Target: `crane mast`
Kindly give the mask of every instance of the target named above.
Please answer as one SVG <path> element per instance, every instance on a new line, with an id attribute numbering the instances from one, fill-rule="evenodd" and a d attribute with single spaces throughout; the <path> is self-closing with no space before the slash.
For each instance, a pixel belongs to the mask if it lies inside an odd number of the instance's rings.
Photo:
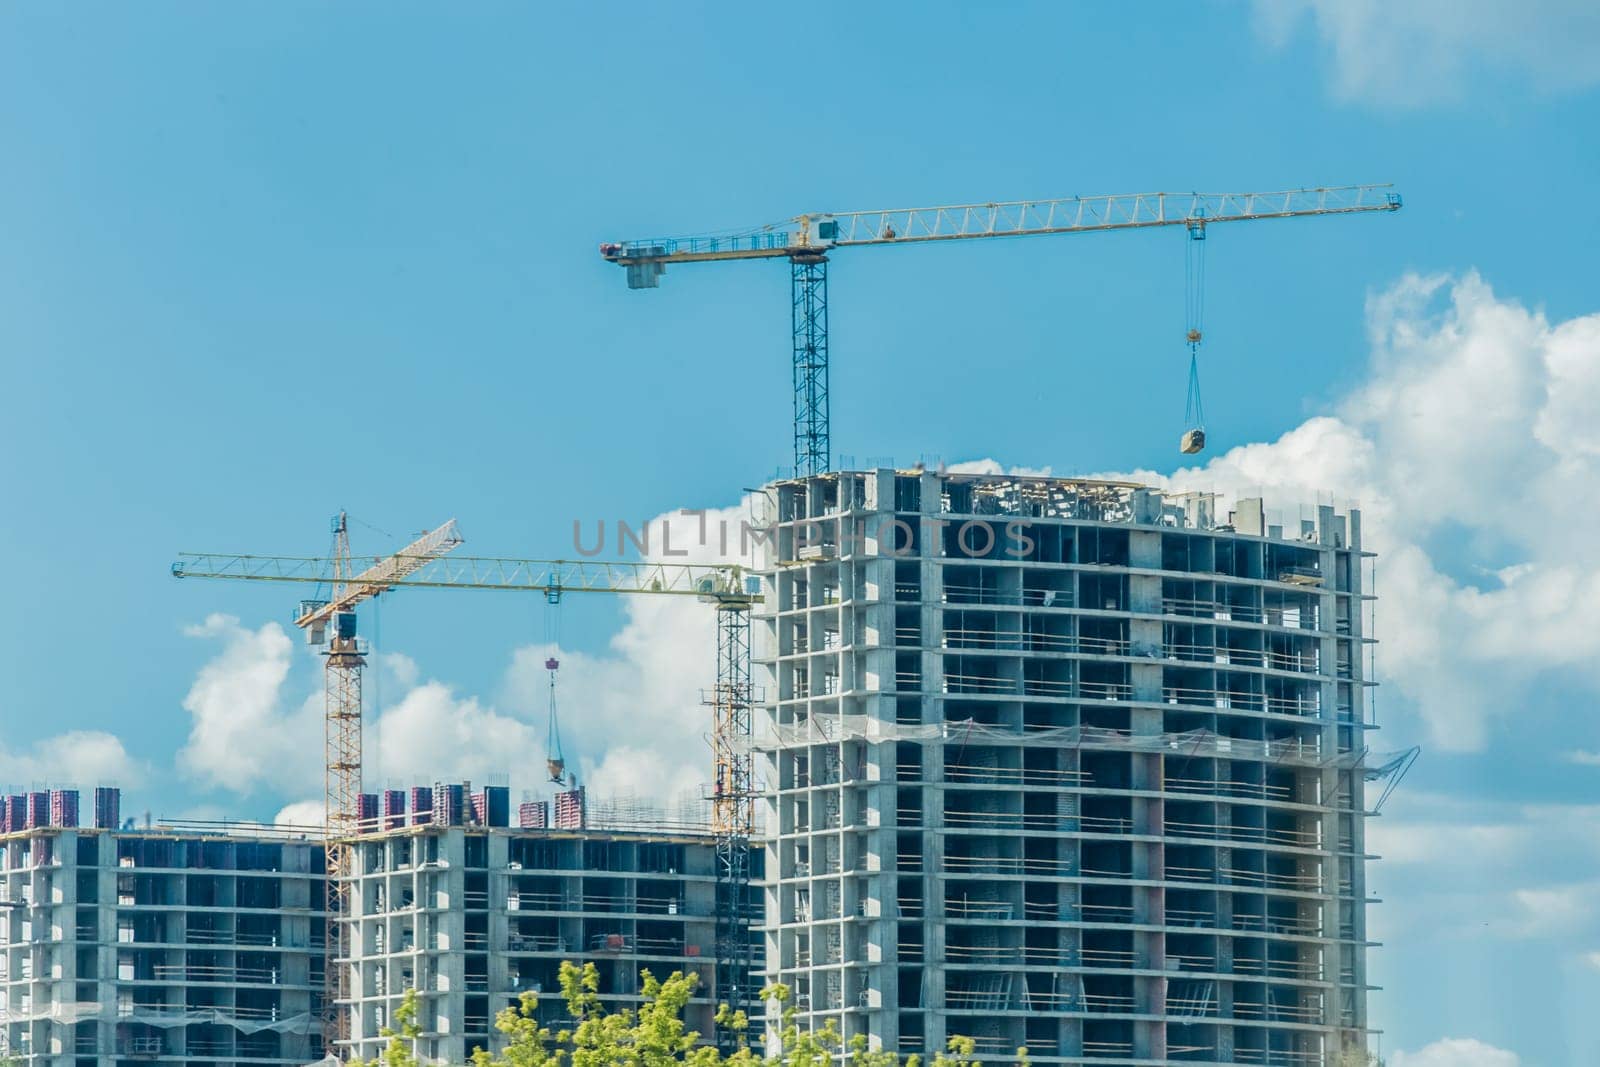
<path id="1" fill-rule="evenodd" d="M 601 257 L 626 269 L 629 288 L 656 288 L 669 264 L 786 258 L 791 262 L 794 408 L 794 464 L 796 477 L 826 472 L 831 466 L 827 270 L 829 252 L 844 248 L 1183 226 L 1191 230 L 1228 222 L 1397 211 L 1403 202 L 1390 185 L 1356 185 L 1267 192 L 1225 193 L 1147 193 L 798 215 L 786 222 L 717 235 L 601 243 Z"/>
<path id="2" fill-rule="evenodd" d="M 750 852 L 755 794 L 751 748 L 752 708 L 756 695 L 751 684 L 751 633 L 748 603 L 717 603 L 717 679 L 709 701 L 713 710 L 713 752 L 712 815 L 718 882 L 715 935 L 716 953 L 716 992 L 734 1008 L 748 1011 L 753 1002 L 753 949 L 743 921 L 750 906 L 751 868 Z M 719 1043 L 727 1051 L 734 1051 L 729 1034 L 719 1029 Z"/>
<path id="3" fill-rule="evenodd" d="M 749 611 L 761 598 L 746 587 L 742 569 L 736 565 L 552 560 L 448 555 L 463 542 L 453 519 L 390 557 L 351 556 L 344 513 L 334 520 L 335 549 L 329 558 L 182 553 L 170 569 L 175 577 L 331 585 L 331 599 L 301 601 L 296 621 L 313 644 L 327 642 L 325 661 L 328 915 L 328 971 L 323 1024 L 325 1051 L 332 1053 L 349 1037 L 346 1015 L 337 1006 L 348 1002 L 349 850 L 359 828 L 363 652 L 356 634 L 355 605 L 397 587 L 535 592 L 555 601 L 569 591 L 694 597 L 716 610 L 716 682 L 704 697 L 713 712 L 712 824 L 718 865 L 716 995 L 736 1009 L 750 1010 L 752 953 L 744 922 L 750 883 L 749 844 L 753 827 L 754 788 L 750 739 L 752 702 Z"/>

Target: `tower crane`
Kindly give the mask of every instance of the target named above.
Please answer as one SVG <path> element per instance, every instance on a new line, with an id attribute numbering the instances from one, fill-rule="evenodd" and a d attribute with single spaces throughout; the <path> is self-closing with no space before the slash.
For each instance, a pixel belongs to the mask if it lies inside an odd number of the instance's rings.
<path id="1" fill-rule="evenodd" d="M 332 520 L 333 548 L 330 556 L 294 569 L 302 577 L 284 578 L 329 586 L 329 598 L 300 600 L 294 624 L 306 633 L 308 644 L 324 646 L 325 751 L 325 943 L 331 964 L 326 968 L 322 1023 L 324 1046 L 329 1053 L 349 1034 L 337 1005 L 349 997 L 348 975 L 341 962 L 347 957 L 346 918 L 349 914 L 348 845 L 358 828 L 360 795 L 362 788 L 362 722 L 364 653 L 357 635 L 357 605 L 399 585 L 464 542 L 453 519 L 423 534 L 393 556 L 361 560 L 351 555 L 347 514 L 342 511 Z M 252 557 L 183 557 L 171 567 L 175 577 L 268 577 L 288 570 L 283 563 Z"/>
<path id="2" fill-rule="evenodd" d="M 323 1019 L 324 1050 L 332 1055 L 349 1036 L 345 1015 L 337 1007 L 351 997 L 344 961 L 350 912 L 348 850 L 357 831 L 361 787 L 361 674 L 365 659 L 356 632 L 355 605 L 397 588 L 467 589 L 536 592 L 555 602 L 568 592 L 693 596 L 717 611 L 716 684 L 703 697 L 713 712 L 712 826 L 718 860 L 716 995 L 736 1009 L 749 1009 L 752 956 L 748 934 L 740 928 L 750 886 L 749 850 L 755 800 L 751 752 L 750 609 L 761 597 L 746 586 L 740 566 L 715 564 L 578 561 L 450 556 L 463 541 L 453 519 L 388 557 L 352 557 L 344 513 L 334 519 L 335 549 L 331 557 L 290 557 L 181 553 L 170 571 L 176 577 L 332 585 L 331 599 L 301 601 L 295 620 L 312 644 L 326 644 L 326 766 L 327 948 L 329 961 Z"/>
<path id="3" fill-rule="evenodd" d="M 601 257 L 626 269 L 629 289 L 656 288 L 667 265 L 742 260 L 789 259 L 792 284 L 791 319 L 794 408 L 794 461 L 796 477 L 825 472 L 831 465 L 827 269 L 830 253 L 851 247 L 920 244 L 945 241 L 1138 229 L 1168 226 L 1185 226 L 1192 242 L 1203 238 L 1207 227 L 1224 222 L 1398 211 L 1403 201 L 1390 185 L 1358 185 L 1269 192 L 1225 193 L 1147 193 L 902 209 L 802 214 L 782 223 L 708 236 L 648 239 L 601 243 Z"/>

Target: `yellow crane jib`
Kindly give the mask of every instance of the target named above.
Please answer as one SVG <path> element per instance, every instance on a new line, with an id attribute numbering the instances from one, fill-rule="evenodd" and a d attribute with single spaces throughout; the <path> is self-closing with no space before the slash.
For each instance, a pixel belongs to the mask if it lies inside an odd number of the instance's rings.
<path id="1" fill-rule="evenodd" d="M 355 639 L 355 606 L 398 587 L 538 592 L 552 599 L 570 591 L 689 596 L 714 606 L 718 617 L 717 682 L 713 704 L 713 817 L 718 830 L 719 875 L 747 887 L 749 870 L 734 865 L 747 859 L 742 850 L 750 834 L 754 788 L 749 744 L 751 703 L 749 609 L 762 599 L 738 565 L 451 556 L 463 540 L 454 520 L 428 532 L 397 553 L 381 557 L 361 557 L 350 554 L 345 515 L 334 520 L 335 549 L 328 557 L 297 557 L 183 552 L 170 567 L 174 577 L 300 583 L 330 586 L 329 598 L 300 601 L 295 623 L 327 648 L 325 679 L 326 777 L 327 942 L 332 959 L 346 957 L 351 913 L 348 849 L 357 830 L 362 774 L 361 723 L 363 651 Z M 329 966 L 323 1023 L 325 1049 L 334 1050 L 347 1039 L 346 1018 L 337 1006 L 350 1002 L 349 968 Z M 719 944 L 732 943 L 737 913 L 718 908 Z M 719 989 L 731 989 L 735 983 L 722 974 Z"/>
<path id="2" fill-rule="evenodd" d="M 710 601 L 760 602 L 761 598 L 747 587 L 741 566 L 727 564 L 663 563 L 623 561 L 553 560 L 508 557 L 430 556 L 403 552 L 387 557 L 352 557 L 353 563 L 368 565 L 344 581 L 353 596 L 359 587 L 371 590 L 366 597 L 396 588 L 470 589 L 544 592 L 553 587 L 568 592 L 650 593 L 698 597 Z M 329 584 L 335 581 L 333 557 L 299 557 L 209 553 L 180 553 L 170 571 L 176 577 Z M 385 571 L 378 565 L 394 561 L 395 572 Z"/>

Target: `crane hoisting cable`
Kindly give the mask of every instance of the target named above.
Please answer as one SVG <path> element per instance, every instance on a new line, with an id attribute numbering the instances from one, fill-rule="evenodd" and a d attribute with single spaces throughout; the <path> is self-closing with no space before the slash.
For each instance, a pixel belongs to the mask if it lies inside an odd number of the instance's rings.
<path id="1" fill-rule="evenodd" d="M 566 775 L 565 761 L 560 739 L 557 697 L 557 675 L 560 661 L 552 654 L 546 660 L 544 665 L 548 673 L 548 709 L 546 749 L 547 757 L 547 775 L 550 782 L 559 785 L 564 784 Z M 545 637 L 552 650 L 560 650 L 561 597 L 559 585 L 553 582 L 546 590 L 545 625 Z"/>
<path id="2" fill-rule="evenodd" d="M 1192 243 L 1204 237 L 1205 226 L 1224 222 L 1398 211 L 1403 198 L 1388 185 L 1357 185 L 1239 193 L 1146 193 L 863 211 L 806 213 L 781 223 L 703 236 L 601 242 L 602 258 L 625 269 L 629 289 L 656 289 L 668 265 L 723 261 L 787 259 L 791 262 L 791 328 L 793 361 L 795 474 L 802 477 L 832 471 L 827 266 L 832 253 L 849 248 L 1176 226 L 1188 226 Z M 1204 431 L 1198 421 L 1184 437 L 1185 453 L 1199 452 L 1204 446 Z"/>
<path id="3" fill-rule="evenodd" d="M 552 656 L 545 661 L 545 666 L 549 674 L 549 690 L 547 752 L 547 769 L 549 780 L 555 784 L 563 784 L 565 779 L 565 762 L 560 741 L 557 706 L 556 686 L 559 660 Z"/>
<path id="4" fill-rule="evenodd" d="M 1204 303 L 1204 283 L 1206 220 L 1203 206 L 1188 223 L 1188 240 L 1186 244 L 1186 339 L 1190 356 L 1185 415 L 1186 428 L 1180 439 L 1180 453 L 1193 455 L 1203 451 L 1206 441 L 1205 424 L 1198 369 L 1198 353 L 1202 338 Z"/>

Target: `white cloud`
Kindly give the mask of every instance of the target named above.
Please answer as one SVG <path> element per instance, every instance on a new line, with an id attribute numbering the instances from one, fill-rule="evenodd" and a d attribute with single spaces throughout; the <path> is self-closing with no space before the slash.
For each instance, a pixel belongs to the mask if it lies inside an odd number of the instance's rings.
<path id="1" fill-rule="evenodd" d="M 1423 865 L 1433 868 L 1447 864 L 1479 868 L 1500 863 L 1525 840 L 1521 827 L 1513 823 L 1485 824 L 1434 822 L 1407 822 L 1380 820 L 1368 825 L 1366 839 L 1369 850 L 1383 859 L 1386 865 Z"/>
<path id="2" fill-rule="evenodd" d="M 268 623 L 252 631 L 232 616 L 213 614 L 202 624 L 185 629 L 192 638 L 222 642 L 222 650 L 200 670 L 182 705 L 193 717 L 189 738 L 177 757 L 180 770 L 204 785 L 246 794 L 263 785 L 306 790 L 321 782 L 321 768 L 312 754 L 321 752 L 321 701 L 308 697 L 297 709 L 284 710 L 285 684 L 291 669 L 294 644 L 278 623 Z"/>
<path id="3" fill-rule="evenodd" d="M 1255 0 L 1257 30 L 1270 44 L 1281 47 L 1296 35 L 1308 17 L 1314 32 L 1331 55 L 1333 91 L 1340 99 L 1361 100 L 1394 108 L 1411 108 L 1457 99 L 1480 74 L 1490 72 L 1522 78 L 1546 92 L 1578 89 L 1600 83 L 1600 13 L 1589 0 L 1414 0 L 1395 4 L 1382 0 Z"/>
<path id="4" fill-rule="evenodd" d="M 1004 466 L 992 458 L 986 458 L 979 460 L 961 461 L 950 465 L 946 468 L 950 473 L 987 475 L 992 474 L 1007 474 L 1019 477 L 1049 477 L 1052 473 L 1052 467 Z"/>
<path id="5" fill-rule="evenodd" d="M 46 786 L 90 788 L 96 785 L 135 786 L 145 779 L 145 766 L 130 756 L 119 738 L 107 732 L 79 730 L 39 739 L 28 752 L 11 752 L 0 746 L 0 783 L 11 783 L 20 789 Z"/>
<path id="6" fill-rule="evenodd" d="M 1409 866 L 1456 883 L 1473 872 L 1536 869 L 1553 879 L 1575 879 L 1600 866 L 1600 804 L 1523 804 L 1404 790 L 1382 818 L 1367 821 L 1366 848 L 1382 857 L 1381 872 Z"/>
<path id="7" fill-rule="evenodd" d="M 1595 944 L 1600 930 L 1600 834 L 1600 804 L 1521 804 L 1488 798 L 1402 790 L 1380 819 L 1369 820 L 1366 830 L 1367 850 L 1383 859 L 1368 869 L 1369 886 L 1385 905 L 1369 911 L 1369 931 L 1375 939 L 1424 951 L 1450 951 L 1470 942 L 1536 942 L 1565 956 L 1580 946 Z"/>
<path id="8" fill-rule="evenodd" d="M 1380 673 L 1415 702 L 1434 743 L 1450 750 L 1480 748 L 1497 721 L 1526 706 L 1527 689 L 1550 672 L 1600 684 L 1600 514 L 1600 440 L 1584 416 L 1600 403 L 1600 314 L 1560 324 L 1495 295 L 1476 274 L 1457 279 L 1409 276 L 1368 303 L 1373 359 L 1369 381 L 1332 414 L 1312 418 L 1274 441 L 1237 447 L 1198 468 L 1130 476 L 1158 484 L 1289 503 L 1353 497 L 1362 502 L 1365 545 L 1378 551 Z M 624 625 L 602 654 L 559 651 L 561 721 L 568 765 L 598 792 L 676 794 L 707 780 L 709 716 L 700 695 L 713 682 L 714 612 L 691 597 L 637 596 L 623 598 Z M 253 631 L 219 615 L 191 632 L 224 644 L 184 701 L 196 721 L 180 764 L 203 781 L 241 791 L 266 783 L 291 796 L 305 796 L 319 787 L 320 701 L 313 682 L 289 694 L 292 641 L 275 623 Z M 400 693 L 367 736 L 382 776 L 426 781 L 509 772 L 519 787 L 543 784 L 547 645 L 517 649 L 500 684 L 477 687 L 493 701 L 426 680 L 426 670 L 407 656 L 387 654 L 378 663 Z M 650 547 L 660 559 L 663 522 L 672 528 L 673 562 L 714 560 L 739 554 L 739 525 L 752 508 L 750 498 L 702 517 L 675 513 L 653 519 Z M 1436 554 L 1439 539 L 1491 545 L 1495 556 L 1464 575 Z M 1394 837 L 1388 844 L 1399 857 L 1430 847 L 1419 838 Z M 1508 831 L 1482 830 L 1478 843 L 1497 846 Z M 1000 470 L 995 460 L 977 460 L 951 469 Z"/>
<path id="9" fill-rule="evenodd" d="M 293 796 L 316 792 L 322 784 L 323 704 L 320 673 L 306 672 L 301 682 L 291 682 L 294 643 L 276 622 L 252 631 L 228 616 L 215 616 L 185 632 L 197 638 L 222 641 L 220 652 L 201 668 L 184 704 L 194 718 L 189 740 L 179 755 L 180 768 L 203 784 L 247 795 L 261 789 Z M 420 667 L 407 656 L 386 652 L 370 669 L 383 670 L 402 690 L 398 699 L 367 720 L 366 739 L 368 768 L 382 768 L 383 775 L 427 784 L 439 779 L 461 780 L 543 764 L 543 743 L 529 724 L 499 713 L 472 697 L 461 697 L 438 681 L 419 682 Z M 304 820 L 311 809 L 292 804 L 280 818 Z M 314 820 L 321 821 L 321 804 L 316 803 Z M 369 779 L 369 790 L 382 785 Z"/>
<path id="10" fill-rule="evenodd" d="M 1379 671 L 1417 704 L 1434 744 L 1453 751 L 1481 749 L 1495 720 L 1526 707 L 1528 690 L 1551 672 L 1593 686 L 1600 684 L 1600 541 L 1591 534 L 1600 522 L 1600 449 L 1586 415 L 1600 407 L 1600 314 L 1552 326 L 1542 315 L 1496 296 L 1475 273 L 1456 279 L 1409 276 L 1368 302 L 1373 354 L 1370 380 L 1331 415 L 1311 418 L 1273 442 L 1242 445 L 1198 468 L 1131 476 L 1175 488 L 1216 491 L 1226 496 L 1264 495 L 1270 504 L 1312 504 L 1332 495 L 1360 500 L 1365 547 L 1377 551 Z M 1455 574 L 1437 551 L 1440 543 L 1486 559 L 1467 574 Z"/>
<path id="11" fill-rule="evenodd" d="M 1511 936 L 1525 938 L 1560 936 L 1574 933 L 1585 928 L 1594 914 L 1594 899 L 1600 887 L 1591 883 L 1585 884 L 1517 889 L 1510 896 L 1515 909 L 1507 924 L 1507 931 Z"/>
<path id="12" fill-rule="evenodd" d="M 1397 1052 L 1393 1058 L 1392 1067 L 1521 1067 L 1521 1061 L 1516 1053 L 1495 1047 L 1471 1038 L 1447 1038 L 1432 1043 L 1413 1053 Z"/>
<path id="13" fill-rule="evenodd" d="M 707 792 L 706 783 L 710 776 L 705 765 L 710 756 L 695 752 L 691 758 L 675 757 L 652 745 L 624 745 L 608 749 L 598 764 L 591 757 L 584 760 L 586 780 L 599 783 L 606 794 L 647 800 L 655 807 L 668 808 L 678 805 L 686 798 L 701 798 Z"/>
<path id="14" fill-rule="evenodd" d="M 322 827 L 324 823 L 324 802 L 319 800 L 305 800 L 291 803 L 283 807 L 274 817 L 273 824 L 283 826 L 308 827 Z"/>
<path id="15" fill-rule="evenodd" d="M 385 693 L 400 693 L 368 720 L 366 736 L 369 791 L 388 784 L 510 777 L 513 787 L 549 793 L 545 769 L 549 687 L 545 659 L 554 654 L 561 662 L 557 692 L 562 744 L 568 768 L 596 796 L 636 796 L 664 806 L 703 792 L 710 777 L 709 712 L 700 699 L 715 680 L 715 611 L 692 596 L 625 596 L 623 625 L 603 654 L 586 654 L 542 644 L 515 649 L 501 683 L 483 688 L 499 695 L 495 704 L 425 677 L 423 668 L 406 654 L 384 653 L 371 668 L 385 671 Z M 214 616 L 187 631 L 193 637 L 221 642 L 221 650 L 200 671 L 185 703 L 195 722 L 179 765 L 203 783 L 246 794 L 259 787 L 302 797 L 320 784 L 321 716 L 320 680 L 307 674 L 301 687 L 291 680 L 294 644 L 275 622 L 251 631 L 229 616 Z M 746 504 L 703 514 L 671 512 L 650 521 L 652 559 L 671 546 L 671 562 L 734 559 L 740 548 L 740 522 L 750 514 Z"/>
<path id="16" fill-rule="evenodd" d="M 1582 766 L 1600 767 L 1600 752 L 1590 750 L 1578 749 L 1565 753 L 1565 761 Z"/>
<path id="17" fill-rule="evenodd" d="M 641 595 L 623 597 L 625 621 L 604 656 L 562 652 L 558 691 L 563 740 L 569 763 L 599 792 L 646 795 L 664 803 L 686 792 L 703 793 L 711 776 L 708 736 L 712 716 L 701 697 L 715 682 L 716 611 L 693 597 Z M 740 562 L 740 522 L 749 521 L 751 504 L 748 496 L 740 505 L 698 513 L 670 512 L 651 521 L 653 558 L 663 562 Z M 543 661 L 552 652 L 547 645 L 518 649 L 505 684 L 509 703 L 528 710 L 543 723 L 549 685 Z M 659 554 L 666 541 L 688 555 L 667 559 Z M 659 535 L 664 523 L 671 530 L 669 539 Z"/>
<path id="18" fill-rule="evenodd" d="M 369 748 L 374 735 L 378 740 L 369 762 L 382 767 L 384 776 L 417 783 L 471 780 L 481 784 L 487 774 L 516 771 L 525 783 L 531 776 L 526 771 L 543 765 L 543 741 L 531 725 L 486 706 L 473 697 L 458 697 L 449 687 L 437 681 L 427 681 L 406 692 L 398 702 L 385 709 L 375 730 L 369 730 Z M 379 783 L 368 782 L 369 790 Z"/>
<path id="19" fill-rule="evenodd" d="M 377 664 L 398 687 L 409 688 L 417 684 L 420 678 L 420 668 L 412 658 L 402 653 L 389 652 L 379 654 L 376 658 Z"/>

